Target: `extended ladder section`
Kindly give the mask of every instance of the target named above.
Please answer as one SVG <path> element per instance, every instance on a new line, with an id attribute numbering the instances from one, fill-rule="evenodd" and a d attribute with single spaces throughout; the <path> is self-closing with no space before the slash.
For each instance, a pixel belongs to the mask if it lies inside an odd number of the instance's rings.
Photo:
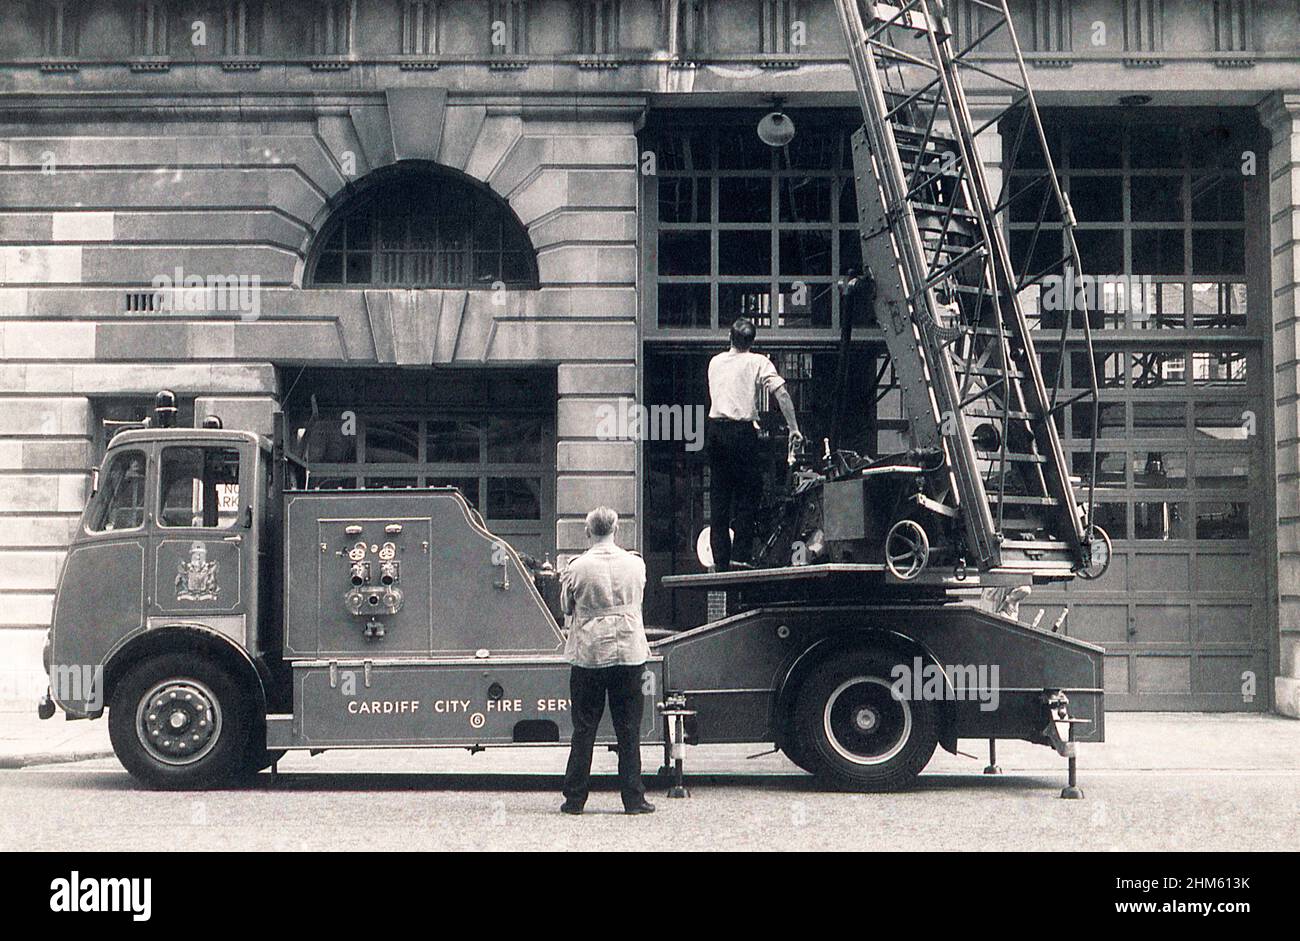
<path id="1" fill-rule="evenodd" d="M 1088 311 L 1072 296 L 1059 324 L 1062 355 L 1069 329 L 1083 330 L 1091 387 L 1062 396 L 1060 370 L 1049 395 L 1020 302 L 1020 292 L 1051 277 L 1080 271 L 1071 210 L 1058 183 L 1005 2 L 974 1 L 963 8 L 979 12 L 966 45 L 958 47 L 943 0 L 917 0 L 899 5 L 852 0 L 837 0 L 865 124 L 854 138 L 854 161 L 864 265 L 874 283 L 876 315 L 889 349 L 917 446 L 943 452 L 948 477 L 931 496 L 960 518 L 968 563 L 982 571 L 1000 570 L 1049 575 L 1086 570 L 1091 563 L 1092 523 L 1078 505 L 1055 423 L 1057 415 L 1076 402 L 1091 400 L 1094 465 L 1097 387 Z M 1026 257 L 1043 257 L 1039 240 L 1062 238 L 1060 259 L 1040 271 L 1015 270 L 997 216 L 1014 203 L 1021 219 L 1023 199 L 1038 209 Z M 1010 126 L 1008 164 L 1028 145 L 1040 170 L 1031 181 L 1009 174 L 997 200 L 991 197 L 979 151 L 980 133 Z M 960 81 L 964 70 L 976 71 L 1010 94 L 1010 104 L 975 128 Z M 996 36 L 1004 62 L 1009 48 L 1015 65 L 1010 79 L 970 56 Z"/>

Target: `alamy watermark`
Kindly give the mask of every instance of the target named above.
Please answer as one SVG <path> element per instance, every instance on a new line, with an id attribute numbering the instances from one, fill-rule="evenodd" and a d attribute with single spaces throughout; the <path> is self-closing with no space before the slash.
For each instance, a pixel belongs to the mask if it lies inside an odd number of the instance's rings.
<path id="1" fill-rule="evenodd" d="M 596 438 L 604 440 L 683 441 L 687 451 L 694 452 L 703 449 L 706 412 L 704 405 L 660 404 L 646 406 L 625 398 L 619 398 L 615 404 L 603 404 L 596 408 Z"/>
<path id="2" fill-rule="evenodd" d="M 1078 275 L 1072 267 L 1066 267 L 1063 274 L 1046 276 L 1041 279 L 1039 309 L 1043 312 L 1054 312 L 1083 309 L 1114 314 L 1130 312 L 1140 316 L 1154 313 L 1157 284 L 1151 277 L 1136 275 Z"/>
<path id="3" fill-rule="evenodd" d="M 970 701 L 979 703 L 980 712 L 996 711 L 999 703 L 999 666 L 983 664 L 951 665 L 944 667 L 932 662 L 928 663 L 918 656 L 909 664 L 897 664 L 890 671 L 894 682 L 889 690 L 897 701 Z"/>
<path id="4" fill-rule="evenodd" d="M 164 312 L 217 312 L 238 314 L 241 320 L 251 321 L 259 319 L 261 311 L 261 275 L 214 274 L 210 275 L 187 274 L 180 265 L 170 274 L 159 274 L 151 280 L 154 296 L 155 309 Z"/>

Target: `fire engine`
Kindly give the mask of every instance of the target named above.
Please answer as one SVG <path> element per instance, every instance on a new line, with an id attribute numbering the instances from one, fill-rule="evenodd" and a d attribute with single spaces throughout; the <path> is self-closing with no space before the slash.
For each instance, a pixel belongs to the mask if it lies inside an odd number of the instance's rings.
<path id="1" fill-rule="evenodd" d="M 910 784 L 940 745 L 955 753 L 960 739 L 1019 739 L 1051 746 L 1070 759 L 1067 796 L 1076 796 L 1073 743 L 1104 740 L 1102 649 L 1010 614 L 1025 585 L 1099 575 L 1109 561 L 1109 544 L 1068 471 L 1055 425 L 1064 406 L 1097 401 L 1097 386 L 1065 393 L 1044 374 L 1032 339 L 1048 329 L 1081 332 L 1091 364 L 1091 314 L 1074 306 L 1053 325 L 1045 312 L 1034 326 L 1020 303 L 1025 289 L 1078 263 L 1071 211 L 1057 181 L 1005 2 L 981 2 L 983 35 L 960 47 L 941 0 L 889 4 L 842 0 L 837 5 L 865 122 L 853 142 L 864 271 L 849 284 L 842 348 L 847 352 L 857 311 L 883 335 L 912 427 L 908 452 L 873 457 L 831 446 L 791 455 L 789 481 L 755 568 L 669 577 L 666 585 L 724 593 L 729 615 L 653 641 L 643 687 L 659 708 L 645 712 L 643 742 L 662 745 L 680 775 L 683 742 L 771 744 L 832 787 L 890 791 Z M 288 750 L 556 745 L 571 733 L 562 628 L 547 600 L 555 579 L 496 536 L 456 489 L 318 490 L 280 415 L 272 437 L 222 427 L 176 428 L 164 394 L 156 420 L 113 436 L 60 576 L 47 655 L 53 685 L 41 715 L 107 716 L 113 747 L 126 770 L 149 787 L 198 788 L 238 781 L 271 765 Z M 1009 163 L 1027 141 L 1042 172 L 1010 193 L 992 194 L 978 152 L 979 136 L 960 82 L 981 44 L 997 34 L 1011 50 Z M 996 217 L 1023 198 L 1063 231 L 1063 258 L 1041 271 L 1015 270 Z M 1012 601 L 1000 611 L 983 601 L 999 593 Z"/>

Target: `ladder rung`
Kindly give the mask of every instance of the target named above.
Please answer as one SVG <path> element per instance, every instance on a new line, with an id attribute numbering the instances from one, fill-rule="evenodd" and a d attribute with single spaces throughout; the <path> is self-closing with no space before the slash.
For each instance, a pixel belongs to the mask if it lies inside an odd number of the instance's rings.
<path id="1" fill-rule="evenodd" d="M 947 215 L 950 211 L 954 217 L 974 220 L 978 218 L 977 214 L 970 210 L 959 207 L 950 207 L 912 200 L 911 204 L 914 209 L 918 209 L 938 215 Z"/>
<path id="2" fill-rule="evenodd" d="M 958 368 L 954 366 L 955 370 L 959 376 L 963 376 L 968 373 L 976 375 L 997 378 L 1003 378 L 1007 377 L 1015 379 L 1023 379 L 1027 377 L 1017 370 L 1005 370 L 995 367 L 977 367 L 973 366 L 969 368 L 962 367 Z"/>
<path id="3" fill-rule="evenodd" d="M 937 170 L 932 164 L 927 164 L 910 161 L 902 161 L 903 168 L 910 173 L 920 173 L 928 177 L 962 178 L 965 172 L 957 166 L 944 166 L 941 160 Z"/>
<path id="4" fill-rule="evenodd" d="M 1061 502 L 1055 498 L 1047 497 L 1008 495 L 1001 497 L 994 493 L 989 493 L 989 500 L 993 503 L 1001 503 L 1008 505 L 1054 507 L 1059 506 Z"/>
<path id="5" fill-rule="evenodd" d="M 924 139 L 928 136 L 931 141 L 943 141 L 951 143 L 955 146 L 956 142 L 955 138 L 945 136 L 931 130 L 927 135 L 927 129 L 923 127 L 895 122 L 891 122 L 895 135 L 901 133 L 913 136 L 920 139 Z"/>
<path id="6" fill-rule="evenodd" d="M 964 415 L 980 418 L 1021 420 L 1026 421 L 1041 420 L 1041 416 L 1036 416 L 1029 412 L 1014 410 L 1007 411 L 983 409 L 970 409 L 962 411 Z"/>
<path id="7" fill-rule="evenodd" d="M 1003 549 L 1061 551 L 1069 551 L 1071 547 L 1065 541 L 1051 540 L 1032 540 L 1008 539 L 1001 543 Z"/>
<path id="8" fill-rule="evenodd" d="M 1024 453 L 1007 452 L 1005 456 L 1007 461 L 1012 462 L 1041 464 L 1046 462 L 1046 458 L 1041 455 Z M 1000 461 L 1004 455 L 999 451 L 990 451 L 976 450 L 976 456 L 981 459 L 986 460 Z"/>

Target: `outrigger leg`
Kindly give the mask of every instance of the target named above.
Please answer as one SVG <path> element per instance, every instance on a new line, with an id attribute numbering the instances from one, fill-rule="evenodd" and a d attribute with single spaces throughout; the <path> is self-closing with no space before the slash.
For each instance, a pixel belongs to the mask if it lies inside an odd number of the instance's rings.
<path id="1" fill-rule="evenodd" d="M 989 751 L 989 762 L 984 770 L 984 774 L 989 775 L 997 775 L 1002 773 L 1001 767 L 997 764 L 996 753 L 996 739 L 992 738 L 988 739 Z"/>
<path id="2" fill-rule="evenodd" d="M 684 784 L 684 721 L 686 717 L 696 715 L 695 711 L 686 708 L 685 697 L 680 694 L 665 696 L 665 701 L 659 705 L 659 710 L 670 725 L 671 735 L 666 743 L 666 764 L 670 757 L 673 765 L 673 783 L 665 794 L 669 798 L 689 798 L 689 791 Z"/>
<path id="3" fill-rule="evenodd" d="M 1071 718 L 1068 713 L 1068 699 L 1064 692 L 1058 691 L 1045 696 L 1049 712 L 1049 721 L 1044 731 L 1059 754 L 1067 758 L 1067 784 L 1059 795 L 1063 799 L 1084 799 L 1084 794 L 1077 784 L 1077 753 L 1073 730 L 1075 724 L 1090 720 Z"/>

